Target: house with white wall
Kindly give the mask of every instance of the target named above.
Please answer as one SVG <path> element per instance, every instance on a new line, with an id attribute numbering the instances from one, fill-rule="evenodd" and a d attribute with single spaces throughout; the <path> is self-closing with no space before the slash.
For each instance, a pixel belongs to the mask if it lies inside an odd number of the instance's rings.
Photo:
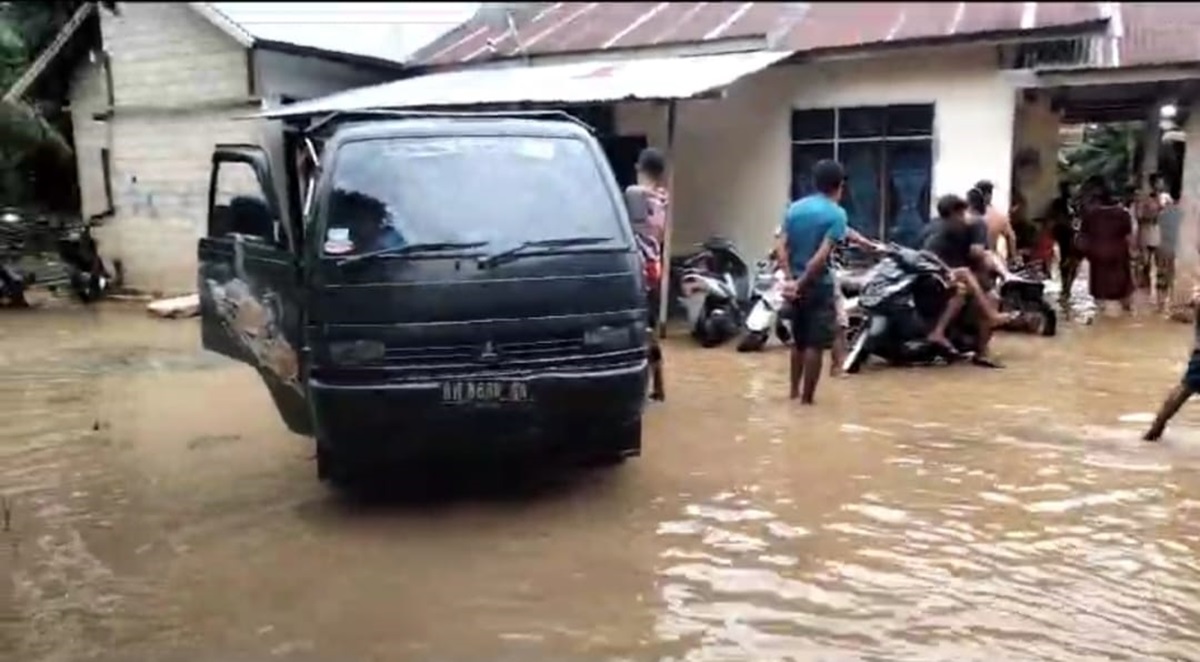
<path id="1" fill-rule="evenodd" d="M 845 204 L 855 227 L 872 236 L 914 242 L 939 195 L 964 192 L 979 178 L 996 183 L 996 204 L 1008 205 L 1024 75 L 1036 48 L 1108 34 L 1113 3 L 515 3 L 502 3 L 420 50 L 409 63 L 421 76 L 325 99 L 334 107 L 350 102 L 379 107 L 438 107 L 495 104 L 581 108 L 603 125 L 599 130 L 605 140 L 637 138 L 670 150 L 673 167 L 672 252 L 677 253 L 713 234 L 727 236 L 752 255 L 766 251 L 788 200 L 806 191 L 810 166 L 819 158 L 837 157 L 849 175 Z M 715 87 L 685 89 L 688 77 L 697 78 L 746 52 L 777 53 Z M 585 79 L 594 79 L 593 93 L 583 90 Z M 668 105 L 674 108 L 674 122 L 666 121 Z M 554 82 L 551 70 L 560 70 L 562 79 Z M 642 80 L 658 72 L 659 80 Z"/>
<path id="2" fill-rule="evenodd" d="M 122 261 L 128 286 L 145 291 L 186 292 L 194 289 L 196 242 L 205 230 L 211 152 L 216 143 L 243 143 L 267 145 L 276 161 L 283 159 L 285 137 L 278 123 L 247 119 L 264 109 L 404 76 L 404 59 L 421 41 L 435 36 L 428 25 L 413 27 L 412 6 L 428 3 L 246 3 L 120 2 L 113 9 L 97 8 L 103 45 L 73 72 L 69 95 L 83 216 L 109 215 L 97 232 L 104 257 Z M 456 24 L 474 3 L 446 3 L 440 32 Z"/>

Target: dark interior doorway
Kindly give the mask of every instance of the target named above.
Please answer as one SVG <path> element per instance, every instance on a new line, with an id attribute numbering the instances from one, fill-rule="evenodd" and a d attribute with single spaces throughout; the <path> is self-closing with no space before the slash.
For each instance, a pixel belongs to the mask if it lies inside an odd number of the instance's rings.
<path id="1" fill-rule="evenodd" d="M 647 138 L 643 135 L 637 136 L 617 136 L 601 137 L 600 141 L 618 184 L 622 190 L 636 183 L 636 161 L 640 152 L 648 146 Z"/>

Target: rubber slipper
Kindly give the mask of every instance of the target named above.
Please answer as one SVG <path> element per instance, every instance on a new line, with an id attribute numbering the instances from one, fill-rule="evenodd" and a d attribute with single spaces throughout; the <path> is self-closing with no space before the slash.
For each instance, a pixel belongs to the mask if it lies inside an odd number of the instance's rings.
<path id="1" fill-rule="evenodd" d="M 986 356 L 974 355 L 971 359 L 972 364 L 982 367 L 997 369 L 1001 369 L 1005 367 L 1000 363 Z"/>

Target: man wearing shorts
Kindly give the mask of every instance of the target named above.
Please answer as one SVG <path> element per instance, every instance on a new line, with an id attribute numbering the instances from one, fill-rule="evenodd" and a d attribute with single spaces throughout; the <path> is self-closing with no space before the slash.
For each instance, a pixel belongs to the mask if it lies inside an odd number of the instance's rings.
<path id="1" fill-rule="evenodd" d="M 1159 441 L 1167 424 L 1185 403 L 1194 395 L 1200 392 L 1200 314 L 1196 314 L 1193 324 L 1193 341 L 1191 354 L 1181 381 L 1169 393 L 1159 410 L 1153 423 L 1142 438 L 1147 441 Z M 1200 303 L 1200 284 L 1193 287 L 1191 302 L 1194 309 Z M 1200 279 L 1200 271 L 1196 275 Z"/>
<path id="2" fill-rule="evenodd" d="M 821 160 L 813 167 L 812 180 L 816 192 L 792 203 L 785 214 L 782 234 L 777 248 L 788 285 L 785 291 L 791 302 L 793 344 L 790 360 L 789 398 L 800 398 L 801 404 L 813 404 L 823 362 L 823 352 L 832 348 L 837 328 L 834 279 L 829 263 L 835 244 L 845 238 L 847 233 L 847 214 L 839 204 L 845 177 L 843 168 L 834 160 Z"/>
<path id="3" fill-rule="evenodd" d="M 666 161 L 661 152 L 654 148 L 646 148 L 640 153 L 636 166 L 638 183 L 625 191 L 626 203 L 643 263 L 646 288 L 649 335 L 648 353 L 650 377 L 650 399 L 661 401 L 665 399 L 662 352 L 658 340 L 658 320 L 661 298 L 661 280 L 663 260 L 662 245 L 669 197 L 665 183 Z"/>

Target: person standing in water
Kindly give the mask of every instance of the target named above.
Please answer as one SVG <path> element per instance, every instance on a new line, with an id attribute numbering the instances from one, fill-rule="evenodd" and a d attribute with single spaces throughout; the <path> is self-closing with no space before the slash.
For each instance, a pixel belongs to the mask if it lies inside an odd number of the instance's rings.
<path id="1" fill-rule="evenodd" d="M 1161 174 L 1156 172 L 1149 175 L 1149 182 L 1151 193 L 1157 201 L 1159 211 L 1155 223 L 1158 242 L 1155 253 L 1155 291 L 1156 304 L 1160 312 L 1164 312 L 1170 300 L 1173 288 L 1175 273 L 1174 251 L 1178 233 L 1178 222 L 1177 211 L 1174 200 L 1166 189 L 1166 185 Z"/>
<path id="2" fill-rule="evenodd" d="M 1133 211 L 1136 222 L 1136 285 L 1138 289 L 1151 290 L 1153 283 L 1152 275 L 1156 270 L 1160 240 L 1159 216 L 1162 209 L 1158 193 L 1155 189 L 1155 183 L 1151 180 L 1138 187 L 1134 193 Z"/>
<path id="3" fill-rule="evenodd" d="M 1147 441 L 1159 441 L 1168 423 L 1191 397 L 1200 392 L 1200 314 L 1194 314 L 1192 351 L 1182 379 L 1168 394 L 1161 406 L 1152 424 L 1142 438 Z M 1195 309 L 1200 302 L 1200 269 L 1197 269 L 1197 285 L 1192 289 L 1191 303 L 1194 313 L 1200 312 Z"/>
<path id="4" fill-rule="evenodd" d="M 650 399 L 661 401 L 665 399 L 663 368 L 663 359 L 658 337 L 663 261 L 662 247 L 666 228 L 666 219 L 669 196 L 665 184 L 666 162 L 661 152 L 654 148 L 646 148 L 640 153 L 636 164 L 637 184 L 628 188 L 625 194 L 638 247 L 643 259 L 645 284 L 647 292 L 647 300 L 649 335 Z"/>
<path id="5" fill-rule="evenodd" d="M 1072 288 L 1084 256 L 1077 240 L 1079 223 L 1069 184 L 1062 181 L 1059 185 L 1059 195 L 1051 204 L 1049 215 L 1050 230 L 1058 250 L 1058 266 L 1061 288 L 1059 305 L 1066 309 L 1070 300 Z"/>
<path id="6" fill-rule="evenodd" d="M 973 188 L 983 194 L 986 207 L 984 218 L 987 228 L 987 240 L 986 248 L 1007 261 L 1014 255 L 1017 249 L 1016 237 L 1014 232 L 1009 214 L 997 209 L 993 203 L 994 185 L 990 180 L 980 180 Z M 1005 250 L 1000 250 L 999 246 L 1001 237 L 1005 240 Z"/>
<path id="7" fill-rule="evenodd" d="M 1079 240 L 1089 264 L 1089 288 L 1091 296 L 1097 301 L 1119 301 L 1124 311 L 1131 312 L 1131 297 L 1134 287 L 1132 278 L 1131 257 L 1133 246 L 1133 223 L 1129 212 L 1115 198 L 1107 182 L 1093 181 L 1089 189 L 1095 192 L 1095 197 L 1084 207 Z"/>
<path id="8" fill-rule="evenodd" d="M 847 237 L 848 220 L 846 212 L 839 203 L 843 191 L 845 175 L 842 165 L 826 158 L 813 166 L 812 182 L 816 192 L 793 202 L 787 209 L 777 250 L 788 285 L 784 293 L 791 301 L 793 346 L 790 353 L 789 397 L 807 405 L 813 404 L 823 362 L 823 353 L 832 348 L 837 328 L 836 304 L 834 298 L 834 279 L 829 262 L 835 245 Z"/>

